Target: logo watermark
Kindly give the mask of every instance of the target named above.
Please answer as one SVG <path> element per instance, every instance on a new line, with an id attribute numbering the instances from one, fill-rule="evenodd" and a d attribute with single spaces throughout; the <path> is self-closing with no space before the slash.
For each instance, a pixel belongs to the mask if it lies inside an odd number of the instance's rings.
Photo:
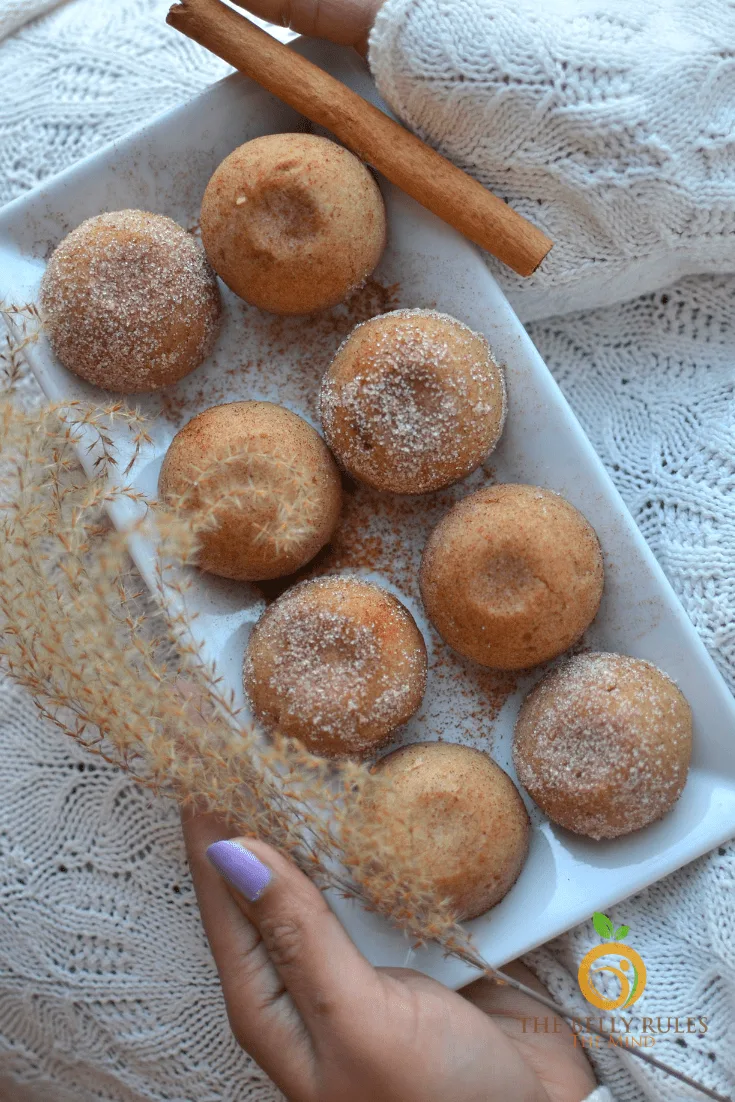
<path id="1" fill-rule="evenodd" d="M 608 938 L 612 941 L 592 948 L 583 958 L 578 968 L 578 980 L 582 993 L 591 1004 L 603 1011 L 614 1011 L 632 1006 L 643 994 L 647 980 L 645 963 L 636 951 L 621 941 L 631 930 L 626 924 L 615 929 L 608 916 L 596 911 L 592 920 L 595 929 L 601 938 Z M 617 998 L 607 999 L 593 983 L 591 975 L 604 972 L 617 976 L 620 983 L 620 993 Z M 610 960 L 593 968 L 595 963 L 606 958 Z"/>
<path id="2" fill-rule="evenodd" d="M 600 938 L 608 940 L 588 951 L 580 963 L 578 971 L 578 982 L 585 999 L 593 1006 L 610 1017 L 586 1018 L 586 1029 L 580 1024 L 572 1025 L 575 1043 L 587 1048 L 612 1047 L 653 1047 L 658 1037 L 673 1034 L 704 1035 L 708 1030 L 707 1017 L 651 1016 L 635 1017 L 615 1013 L 632 1007 L 643 995 L 647 981 L 646 965 L 639 953 L 623 941 L 631 931 L 627 924 L 615 928 L 611 920 L 601 912 L 595 912 L 592 918 L 593 925 Z M 597 987 L 594 977 L 603 972 L 618 979 L 619 993 L 613 997 L 608 997 Z M 600 1032 L 609 1035 L 601 1038 Z"/>

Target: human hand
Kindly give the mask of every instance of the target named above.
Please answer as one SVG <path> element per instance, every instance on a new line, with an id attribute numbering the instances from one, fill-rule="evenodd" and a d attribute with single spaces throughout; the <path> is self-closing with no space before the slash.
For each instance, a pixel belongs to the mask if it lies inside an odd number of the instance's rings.
<path id="1" fill-rule="evenodd" d="M 286 26 L 301 34 L 329 39 L 341 45 L 353 46 L 361 52 L 366 54 L 368 36 L 383 0 L 235 0 L 238 4 L 257 16 L 278 25 Z"/>
<path id="2" fill-rule="evenodd" d="M 409 969 L 373 968 L 356 948 L 318 890 L 290 861 L 264 843 L 246 838 L 222 842 L 223 824 L 211 816 L 185 818 L 184 828 L 190 865 L 204 924 L 218 969 L 231 1026 L 237 1039 L 293 1102 L 447 1102 L 580 1102 L 596 1087 L 584 1055 L 574 1045 L 570 1029 L 559 1019 L 559 1033 L 523 1032 L 522 1019 L 539 1017 L 539 1004 L 511 989 L 478 980 L 461 995 Z M 521 965 L 508 969 L 529 984 L 540 986 Z M 229 888 L 210 861 L 229 879 Z"/>

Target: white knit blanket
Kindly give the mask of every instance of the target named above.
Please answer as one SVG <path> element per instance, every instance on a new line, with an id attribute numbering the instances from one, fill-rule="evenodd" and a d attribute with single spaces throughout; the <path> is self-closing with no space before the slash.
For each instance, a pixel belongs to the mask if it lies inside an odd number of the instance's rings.
<path id="1" fill-rule="evenodd" d="M 735 263 L 735 6 L 726 0 L 387 0 L 372 45 L 371 61 L 384 96 L 406 121 L 547 229 L 558 243 L 543 272 L 525 284 L 494 268 L 567 396 L 725 677 L 735 686 L 735 279 Z M 24 695 L 0 683 L 0 1098 L 14 1098 L 9 1078 L 27 1084 L 22 1096 L 50 1102 L 273 1102 L 278 1093 L 231 1039 L 185 864 L 177 814 L 103 763 L 94 762 L 38 719 Z M 67 0 L 52 14 L 17 30 L 52 1 L 0 0 L 0 152 L 0 202 L 6 201 L 150 116 L 192 95 L 225 72 L 223 65 L 163 25 L 168 0 Z M 639 1012 L 654 1017 L 708 1016 L 708 1035 L 661 1040 L 657 1053 L 723 1093 L 735 1092 L 735 848 L 730 844 L 616 909 L 648 966 L 648 984 Z M 678 1102 L 695 1096 L 616 1050 L 601 1052 L 596 1067 L 618 1102 Z M 532 956 L 531 961 L 557 995 L 587 1013 L 574 979 L 579 958 L 597 939 L 588 923 Z"/>

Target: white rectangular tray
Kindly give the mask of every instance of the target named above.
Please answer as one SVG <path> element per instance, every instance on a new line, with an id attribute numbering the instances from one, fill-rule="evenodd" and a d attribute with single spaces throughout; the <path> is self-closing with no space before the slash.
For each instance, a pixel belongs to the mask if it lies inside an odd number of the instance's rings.
<path id="1" fill-rule="evenodd" d="M 503 440 L 485 468 L 450 494 L 428 502 L 399 523 L 405 542 L 400 577 L 385 570 L 386 559 L 359 559 L 352 565 L 371 576 L 395 581 L 424 630 L 431 656 L 430 683 L 425 706 L 398 741 L 443 737 L 490 749 L 499 764 L 513 775 L 510 748 L 514 719 L 521 697 L 539 673 L 522 679 L 496 718 L 484 699 L 490 677 L 452 656 L 429 628 L 418 602 L 413 568 L 430 525 L 446 510 L 447 504 L 488 479 L 535 483 L 561 492 L 587 516 L 599 534 L 605 556 L 606 582 L 601 610 L 584 643 L 649 659 L 675 678 L 690 701 L 695 719 L 695 749 L 690 777 L 680 802 L 664 820 L 631 836 L 607 843 L 585 841 L 549 824 L 529 802 L 533 828 L 529 858 L 516 886 L 499 906 L 470 925 L 478 944 L 490 963 L 504 963 L 653 882 L 735 834 L 735 702 L 554 381 L 477 252 L 469 243 L 384 181 L 391 239 L 376 277 L 384 286 L 399 285 L 388 306 L 435 306 L 485 333 L 498 359 L 507 366 L 511 410 Z M 86 160 L 0 211 L 0 297 L 11 302 L 34 300 L 47 257 L 63 235 L 85 218 L 104 210 L 137 207 L 168 214 L 188 228 L 197 223 L 201 194 L 215 166 L 237 145 L 260 134 L 303 128 L 303 119 L 237 75 Z M 228 399 L 261 398 L 279 401 L 315 422 L 314 398 L 319 378 L 350 319 L 342 308 L 317 324 L 271 319 L 226 294 L 226 320 L 215 354 L 195 374 L 165 394 L 135 402 L 154 417 L 153 444 L 133 467 L 129 481 L 153 494 L 163 453 L 178 428 L 202 408 Z M 238 693 L 245 637 L 264 605 L 255 589 L 198 575 L 193 600 L 199 612 L 196 632 Z M 402 935 L 352 904 L 332 902 L 363 952 L 376 964 L 410 964 L 456 987 L 468 980 L 469 970 L 431 947 L 414 953 Z M 302 42 L 296 48 L 378 103 L 368 72 L 354 55 L 324 43 Z M 32 367 L 50 399 L 101 395 L 59 367 L 43 340 L 31 350 Z M 133 552 L 144 575 L 150 571 L 150 550 L 137 543 Z M 118 507 L 112 520 L 123 527 L 132 517 Z M 372 531 L 386 538 L 385 522 L 377 518 Z"/>

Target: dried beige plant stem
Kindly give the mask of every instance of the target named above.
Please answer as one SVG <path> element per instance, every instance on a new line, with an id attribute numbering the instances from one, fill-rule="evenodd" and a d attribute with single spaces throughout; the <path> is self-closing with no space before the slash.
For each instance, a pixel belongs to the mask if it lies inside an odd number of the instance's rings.
<path id="1" fill-rule="evenodd" d="M 254 525 L 259 526 L 254 543 L 269 541 L 278 555 L 301 545 L 321 523 L 321 501 L 307 469 L 294 463 L 288 452 L 264 451 L 255 437 L 244 441 L 237 448 L 225 447 L 203 467 L 193 467 L 191 482 L 177 500 L 168 502 L 170 508 L 182 516 L 196 512 L 199 532 L 210 525 L 201 518 L 206 507 L 212 526 L 228 509 L 237 508 L 250 514 Z"/>
<path id="2" fill-rule="evenodd" d="M 96 411 L 79 406 L 51 407 L 30 415 L 2 406 L 3 450 L 16 458 L 3 488 L 0 607 L 4 631 L 1 651 L 12 675 L 28 687 L 45 715 L 89 749 L 119 763 L 149 785 L 226 816 L 245 833 L 256 833 L 287 851 L 321 883 L 390 913 L 393 891 L 395 918 L 407 919 L 412 887 L 393 868 L 389 835 L 370 839 L 371 867 L 382 870 L 380 895 L 366 895 L 357 866 L 353 877 L 340 864 L 342 824 L 355 814 L 355 795 L 364 785 L 379 783 L 364 765 L 320 760 L 296 743 L 279 737 L 268 739 L 245 717 L 215 669 L 202 659 L 186 609 L 187 575 L 180 565 L 195 560 L 198 532 L 216 519 L 215 512 L 200 511 L 194 524 L 175 511 L 152 510 L 137 491 L 108 479 L 114 457 L 110 455 L 109 419 L 123 420 L 130 432 L 140 433 L 139 418 L 116 405 Z M 154 535 L 159 548 L 155 567 L 156 601 L 134 582 L 127 551 L 130 535 Z M 143 508 L 142 518 L 124 535 L 105 525 L 106 509 L 121 499 Z M 94 434 L 99 461 L 89 481 L 75 463 L 75 445 Z M 427 936 L 422 912 L 411 925 L 414 938 Z M 415 899 L 429 898 L 416 869 Z"/>
<path id="3" fill-rule="evenodd" d="M 587 1028 L 585 1021 L 487 965 L 454 916 L 449 901 L 436 898 L 423 868 L 410 864 L 392 842 L 394 822 L 369 821 L 360 813 L 361 797 L 373 785 L 390 783 L 358 762 L 326 762 L 295 742 L 278 736 L 266 738 L 245 715 L 215 667 L 203 658 L 186 605 L 188 563 L 195 562 L 199 536 L 216 518 L 216 510 L 200 510 L 194 519 L 184 507 L 161 512 L 119 476 L 111 430 L 114 423 L 130 435 L 134 456 L 149 438 L 142 417 L 119 402 L 98 410 L 75 402 L 27 413 L 6 400 L 0 403 L 0 660 L 14 679 L 28 689 L 41 713 L 87 749 L 124 768 L 142 784 L 222 816 L 240 833 L 257 835 L 289 854 L 317 883 L 386 916 L 416 944 L 435 940 L 451 955 L 528 994 L 557 1013 Z M 138 536 L 157 544 L 153 593 L 142 584 L 128 555 L 129 541 Z M 1 353 L 8 379 L 17 378 L 25 346 L 38 315 L 31 311 L 26 336 L 18 324 L 15 310 L 15 351 Z M 107 510 L 123 502 L 137 517 L 126 534 L 111 529 Z M 636 1055 L 715 1099 L 722 1097 L 635 1048 Z M 81 442 L 93 458 L 91 479 L 86 477 L 77 459 Z M 245 505 L 257 486 L 231 489 Z M 294 501 L 301 491 L 294 474 Z"/>
<path id="4" fill-rule="evenodd" d="M 6 335 L 0 359 L 2 374 L 0 378 L 0 389 L 10 394 L 15 390 L 23 374 L 25 361 L 25 348 L 37 340 L 42 327 L 41 317 L 38 308 L 32 303 L 16 306 L 0 302 L 0 319 L 4 324 Z"/>

